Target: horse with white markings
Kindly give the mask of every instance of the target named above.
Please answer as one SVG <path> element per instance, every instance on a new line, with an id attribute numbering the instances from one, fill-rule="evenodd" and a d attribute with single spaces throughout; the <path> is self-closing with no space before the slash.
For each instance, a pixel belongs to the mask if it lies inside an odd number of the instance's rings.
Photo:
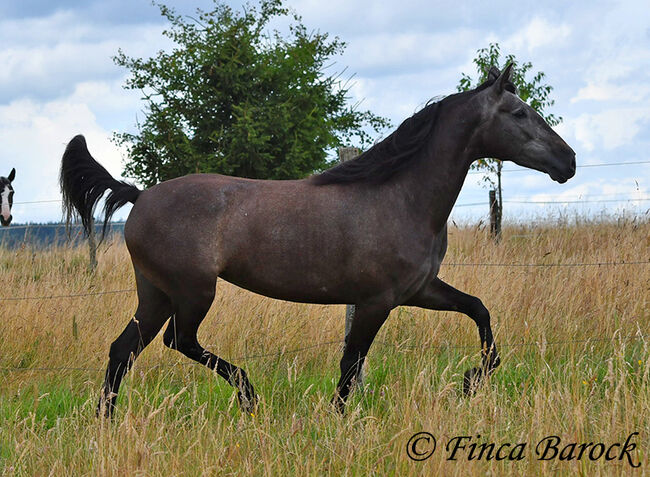
<path id="1" fill-rule="evenodd" d="M 197 339 L 197 331 L 213 301 L 218 277 L 262 295 L 297 302 L 356 305 L 356 313 L 345 346 L 333 403 L 341 412 L 373 340 L 393 308 L 402 305 L 461 312 L 477 324 L 482 352 L 482 364 L 465 372 L 464 389 L 467 394 L 500 364 L 490 324 L 490 314 L 480 299 L 457 290 L 437 277 L 447 246 L 447 220 L 472 162 L 483 157 L 498 158 L 547 173 L 557 182 L 563 183 L 575 174 L 575 153 L 536 111 L 516 96 L 509 65 L 502 73 L 493 67 L 486 82 L 471 91 L 451 95 L 427 106 L 402 123 L 389 137 L 354 159 L 307 179 L 283 181 L 255 180 L 212 174 L 195 174 L 167 181 L 143 191 L 115 179 L 91 157 L 82 135 L 71 140 L 63 156 L 60 178 L 68 221 L 77 213 L 88 231 L 95 206 L 106 190 L 110 190 L 105 202 L 105 225 L 118 208 L 130 201 L 134 205 L 125 226 L 125 239 L 134 267 L 139 302 L 135 315 L 111 346 L 98 412 L 112 414 L 121 380 L 135 359 L 168 321 L 163 343 L 215 371 L 237 389 L 241 408 L 251 410 L 257 397 L 245 371 L 205 349 Z"/>
<path id="2" fill-rule="evenodd" d="M 11 210 L 13 203 L 14 190 L 12 186 L 12 183 L 15 178 L 16 171 L 14 167 L 7 177 L 0 177 L 0 224 L 3 226 L 9 226 L 12 220 Z"/>

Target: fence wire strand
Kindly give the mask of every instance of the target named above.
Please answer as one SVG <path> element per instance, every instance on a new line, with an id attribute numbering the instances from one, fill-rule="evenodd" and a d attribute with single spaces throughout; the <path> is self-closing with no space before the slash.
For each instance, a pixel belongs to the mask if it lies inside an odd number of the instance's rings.
<path id="1" fill-rule="evenodd" d="M 538 347 L 600 342 L 622 342 L 626 343 L 649 339 L 649 335 L 635 335 L 627 337 L 596 338 L 550 341 L 538 341 L 511 343 L 503 343 L 497 344 L 497 349 L 502 349 L 522 347 Z M 331 340 L 297 348 L 280 350 L 280 351 L 228 358 L 237 361 L 244 362 L 251 360 L 272 357 L 279 358 L 286 355 L 296 355 L 309 350 L 336 344 L 344 344 L 344 340 Z M 469 350 L 480 351 L 480 345 L 454 345 L 450 344 L 440 345 L 429 345 L 403 346 L 399 343 L 390 343 L 385 341 L 375 340 L 372 345 L 396 348 L 400 350 L 413 351 L 422 351 L 435 349 L 440 350 Z M 15 367 L 0 367 L 0 373 L 29 372 L 53 372 L 70 371 L 101 372 L 105 371 L 105 367 L 34 367 L 19 366 Z M 159 368 L 190 367 L 195 367 L 198 363 L 188 362 L 167 363 L 145 366 L 138 364 L 137 368 L 141 370 L 149 370 Z"/>
<path id="2" fill-rule="evenodd" d="M 650 265 L 650 259 L 645 261 L 591 262 L 569 263 L 479 263 L 471 262 L 467 263 L 461 262 L 443 262 L 442 266 L 459 267 L 494 267 L 505 268 L 509 267 L 518 268 L 555 268 L 570 267 L 611 266 L 638 265 Z M 78 298 L 90 296 L 97 296 L 113 294 L 132 293 L 136 291 L 134 288 L 126 289 L 68 294 L 37 296 L 15 297 L 0 297 L 0 302 L 5 301 L 21 301 L 42 300 L 72 298 Z"/>
<path id="3" fill-rule="evenodd" d="M 530 267 L 541 268 L 607 266 L 640 265 L 650 265 L 650 260 L 644 261 L 592 262 L 570 263 L 469 263 L 456 262 L 444 263 L 443 265 L 455 267 Z M 497 346 L 500 348 L 510 348 L 532 346 L 550 346 L 596 342 L 632 341 L 643 340 L 650 337 L 645 335 L 637 335 L 624 338 L 619 337 L 611 338 L 595 338 L 552 341 L 537 341 L 513 343 L 502 343 Z M 135 289 L 125 289 L 55 295 L 20 297 L 0 297 L 0 301 L 21 301 L 75 298 L 127 293 L 134 293 Z M 332 340 L 287 350 L 235 357 L 235 360 L 244 361 L 269 357 L 279 357 L 289 354 L 297 354 L 308 350 L 335 344 L 345 343 L 341 340 Z M 102 372 L 105 368 L 85 367 L 32 367 L 0 367 L 0 372 L 8 373 L 13 372 L 38 372 L 71 371 Z M 476 349 L 475 345 L 435 345 L 403 346 L 398 343 L 391 343 L 376 340 L 374 344 L 382 346 L 389 346 L 406 350 L 443 349 Z M 186 363 L 162 364 L 143 367 L 147 369 L 182 366 L 192 366 L 196 363 Z"/>

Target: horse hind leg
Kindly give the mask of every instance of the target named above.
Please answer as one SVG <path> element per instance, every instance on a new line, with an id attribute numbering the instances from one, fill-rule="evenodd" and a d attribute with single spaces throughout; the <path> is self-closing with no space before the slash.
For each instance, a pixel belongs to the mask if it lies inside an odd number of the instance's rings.
<path id="1" fill-rule="evenodd" d="M 139 304 L 135 314 L 118 338 L 110 346 L 109 359 L 104 382 L 101 392 L 97 412 L 99 416 L 109 417 L 113 415 L 120 385 L 123 378 L 130 368 L 137 357 L 156 335 L 173 312 L 170 298 L 140 274 L 136 268 L 136 280 Z"/>
<path id="2" fill-rule="evenodd" d="M 208 351 L 200 344 L 197 338 L 198 328 L 205 317 L 214 298 L 215 285 L 213 281 L 211 286 L 206 286 L 203 293 L 195 293 L 191 296 L 185 296 L 181 298 L 174 298 L 174 306 L 175 312 L 166 329 L 163 338 L 165 345 L 180 352 L 184 355 L 216 372 L 238 391 L 237 395 L 241 409 L 250 413 L 255 407 L 257 398 L 253 387 L 249 380 L 245 371 Z"/>

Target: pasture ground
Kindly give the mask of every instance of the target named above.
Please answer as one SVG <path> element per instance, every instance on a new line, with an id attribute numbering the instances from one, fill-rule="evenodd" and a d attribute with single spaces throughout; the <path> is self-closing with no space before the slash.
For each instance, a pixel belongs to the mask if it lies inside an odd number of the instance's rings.
<path id="1" fill-rule="evenodd" d="M 134 282 L 126 246 L 117 240 L 100 249 L 97 273 L 86 272 L 87 255 L 85 247 L 44 251 L 0 249 L 0 432 L 0 475 L 447 475 L 644 475 L 650 466 L 650 264 L 564 267 L 503 267 L 442 265 L 441 277 L 463 291 L 479 296 L 490 310 L 503 365 L 472 399 L 460 396 L 463 371 L 479 362 L 478 335 L 474 323 L 463 315 L 406 308 L 395 309 L 370 351 L 364 391 L 353 394 L 345 418 L 334 413 L 329 403 L 338 376 L 345 307 L 295 304 L 264 298 L 219 281 L 216 300 L 199 333 L 209 350 L 245 368 L 262 399 L 255 415 L 240 414 L 232 388 L 206 370 L 163 346 L 160 334 L 138 360 L 122 386 L 117 416 L 113 421 L 97 420 L 94 411 L 110 345 L 135 311 L 136 298 L 133 292 L 37 300 L 8 300 L 4 298 L 82 294 L 133 288 Z M 536 264 L 632 262 L 650 260 L 650 221 L 631 220 L 599 222 L 566 220 L 532 226 L 506 225 L 501 243 L 495 245 L 482 227 L 451 227 L 447 264 L 516 263 Z M 611 460 L 538 460 L 534 448 L 545 436 L 556 435 L 565 443 L 621 443 L 634 431 L 637 448 L 630 454 L 642 467 L 633 470 L 626 458 Z M 526 444 L 523 460 L 469 459 L 469 444 Z M 437 450 L 430 459 L 417 463 L 406 456 L 407 441 L 418 431 L 428 431 L 437 438 Z M 473 437 L 451 462 L 445 446 L 451 438 L 464 435 Z M 422 452 L 427 441 L 421 441 L 415 449 Z"/>

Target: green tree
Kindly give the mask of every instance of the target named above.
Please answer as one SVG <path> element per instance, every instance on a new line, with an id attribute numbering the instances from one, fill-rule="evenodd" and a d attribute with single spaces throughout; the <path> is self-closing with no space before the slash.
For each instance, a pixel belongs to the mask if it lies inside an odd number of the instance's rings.
<path id="1" fill-rule="evenodd" d="M 146 107 L 144 121 L 137 123 L 137 133 L 117 133 L 113 139 L 129 151 L 124 173 L 149 186 L 164 180 L 194 172 L 212 172 L 254 178 L 285 179 L 301 177 L 329 166 L 328 153 L 338 146 L 355 143 L 362 147 L 371 144 L 370 131 L 379 132 L 390 125 L 387 120 L 349 105 L 349 82 L 344 82 L 339 74 L 326 75 L 333 62 L 332 58 L 343 53 L 346 44 L 337 38 L 330 39 L 327 33 L 308 31 L 298 15 L 284 7 L 281 0 L 261 0 L 258 6 L 247 5 L 239 12 L 215 0 L 214 9 L 208 12 L 197 10 L 197 18 L 183 17 L 167 6 L 157 5 L 171 27 L 163 33 L 176 44 L 170 53 L 162 51 L 150 59 L 130 58 L 121 49 L 113 61 L 131 71 L 124 88 L 141 90 Z M 269 26 L 274 21 L 289 23 L 287 37 Z"/>
<path id="2" fill-rule="evenodd" d="M 546 109 L 554 105 L 555 101 L 549 97 L 554 87 L 544 83 L 545 73 L 537 71 L 530 80 L 526 78 L 533 66 L 530 62 L 519 63 L 513 54 L 509 54 L 502 58 L 498 43 L 491 43 L 488 47 L 477 50 L 477 55 L 473 61 L 476 67 L 477 75 L 474 79 L 463 72 L 456 90 L 460 92 L 472 89 L 484 82 L 487 78 L 489 70 L 493 65 L 501 70 L 508 64 L 513 63 L 511 79 L 517 90 L 519 97 L 533 108 L 546 120 L 549 125 L 554 126 L 561 122 L 562 118 L 551 113 L 547 113 Z M 497 211 L 498 231 L 500 227 L 503 207 L 502 186 L 502 161 L 491 158 L 483 158 L 473 163 L 471 169 L 485 172 L 482 180 L 486 185 L 497 190 Z"/>

